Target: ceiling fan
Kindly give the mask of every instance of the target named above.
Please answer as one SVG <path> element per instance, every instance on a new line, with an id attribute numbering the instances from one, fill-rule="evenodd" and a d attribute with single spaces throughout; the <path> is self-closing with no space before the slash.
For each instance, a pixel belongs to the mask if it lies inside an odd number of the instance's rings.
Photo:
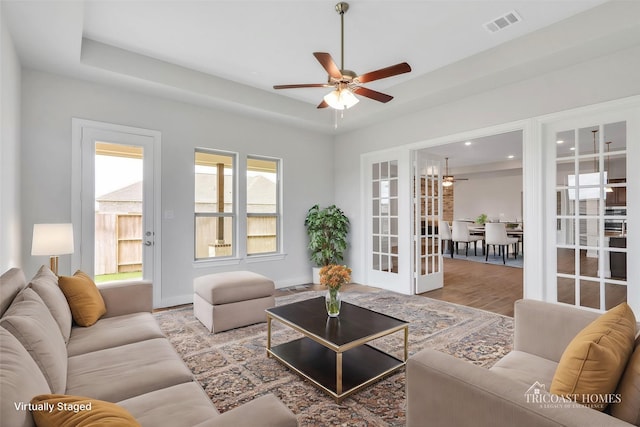
<path id="1" fill-rule="evenodd" d="M 352 71 L 344 68 L 344 15 L 349 8 L 348 2 L 340 2 L 334 7 L 341 17 L 341 68 L 339 69 L 329 53 L 321 52 L 314 52 L 313 55 L 328 73 L 328 83 L 275 85 L 273 89 L 286 89 L 320 87 L 333 88 L 334 90 L 325 96 L 317 108 L 324 108 L 331 107 L 337 110 L 353 107 L 359 100 L 354 94 L 360 95 L 384 103 L 388 102 L 394 97 L 365 87 L 362 84 L 412 71 L 410 65 L 405 62 L 359 75 Z"/>
<path id="2" fill-rule="evenodd" d="M 455 179 L 453 175 L 449 175 L 448 162 L 448 157 L 446 157 L 445 160 L 446 167 L 445 168 L 445 173 L 442 177 L 442 183 L 443 187 L 447 187 L 452 186 L 454 182 L 459 181 L 465 181 L 469 179 L 465 178 L 461 178 Z"/>

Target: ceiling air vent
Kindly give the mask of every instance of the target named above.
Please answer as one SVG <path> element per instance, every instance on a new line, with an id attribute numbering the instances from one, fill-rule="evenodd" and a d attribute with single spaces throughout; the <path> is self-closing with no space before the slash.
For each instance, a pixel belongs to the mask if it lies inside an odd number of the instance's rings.
<path id="1" fill-rule="evenodd" d="M 516 11 L 510 11 L 504 15 L 497 18 L 484 24 L 484 26 L 489 32 L 494 33 L 503 30 L 511 25 L 521 21 L 522 19 Z"/>

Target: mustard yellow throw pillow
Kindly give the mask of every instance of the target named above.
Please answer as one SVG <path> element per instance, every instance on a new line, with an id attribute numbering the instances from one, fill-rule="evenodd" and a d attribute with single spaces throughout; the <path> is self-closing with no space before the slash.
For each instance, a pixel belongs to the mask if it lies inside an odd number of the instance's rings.
<path id="1" fill-rule="evenodd" d="M 565 350 L 554 375 L 550 389 L 551 393 L 568 397 L 577 402 L 598 410 L 604 410 L 607 404 L 608 395 L 614 393 L 634 346 L 636 322 L 633 312 L 626 303 L 622 303 L 603 314 L 582 330 L 570 343 Z"/>
<path id="2" fill-rule="evenodd" d="M 128 411 L 116 404 L 85 397 L 54 394 L 45 394 L 34 397 L 31 401 L 33 418 L 37 427 L 78 427 L 119 426 L 124 427 L 133 426 L 140 427 L 140 425 Z"/>
<path id="3" fill-rule="evenodd" d="M 60 276 L 58 283 L 69 304 L 74 321 L 81 326 L 91 326 L 106 313 L 106 307 L 103 299 L 95 283 L 88 275 L 83 272 L 78 270 L 73 276 Z"/>

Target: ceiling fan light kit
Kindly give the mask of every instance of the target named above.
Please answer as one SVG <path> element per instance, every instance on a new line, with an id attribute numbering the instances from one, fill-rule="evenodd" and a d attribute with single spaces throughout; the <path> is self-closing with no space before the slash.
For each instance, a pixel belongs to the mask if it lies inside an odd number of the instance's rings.
<path id="1" fill-rule="evenodd" d="M 442 177 L 442 186 L 445 187 L 449 187 L 453 185 L 455 181 L 464 181 L 469 180 L 465 178 L 461 178 L 455 179 L 454 176 L 449 174 L 448 159 L 448 157 L 445 157 L 445 173 Z"/>
<path id="2" fill-rule="evenodd" d="M 345 89 L 346 90 L 335 90 L 324 96 L 324 101 L 331 107 L 337 110 L 342 110 L 350 108 L 359 102 L 358 98 L 350 91 Z"/>
<path id="3" fill-rule="evenodd" d="M 410 72 L 412 68 L 405 62 L 357 76 L 355 72 L 344 68 L 344 15 L 349 8 L 348 2 L 341 2 L 335 5 L 335 9 L 341 17 L 341 68 L 339 69 L 329 53 L 321 52 L 313 52 L 314 56 L 323 67 L 328 74 L 328 83 L 314 84 L 303 84 L 275 85 L 273 89 L 285 89 L 319 87 L 334 88 L 331 92 L 324 96 L 323 100 L 317 107 L 318 109 L 330 107 L 336 110 L 342 110 L 350 108 L 359 102 L 356 94 L 384 103 L 388 102 L 394 97 L 362 86 L 365 83 Z"/>

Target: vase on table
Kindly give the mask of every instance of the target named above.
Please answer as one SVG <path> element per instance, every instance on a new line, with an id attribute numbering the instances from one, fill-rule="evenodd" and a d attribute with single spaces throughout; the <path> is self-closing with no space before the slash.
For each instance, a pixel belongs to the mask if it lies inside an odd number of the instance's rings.
<path id="1" fill-rule="evenodd" d="M 329 289 L 325 296 L 325 300 L 327 313 L 329 317 L 336 317 L 339 315 L 341 306 L 341 297 L 340 292 L 336 289 Z"/>

